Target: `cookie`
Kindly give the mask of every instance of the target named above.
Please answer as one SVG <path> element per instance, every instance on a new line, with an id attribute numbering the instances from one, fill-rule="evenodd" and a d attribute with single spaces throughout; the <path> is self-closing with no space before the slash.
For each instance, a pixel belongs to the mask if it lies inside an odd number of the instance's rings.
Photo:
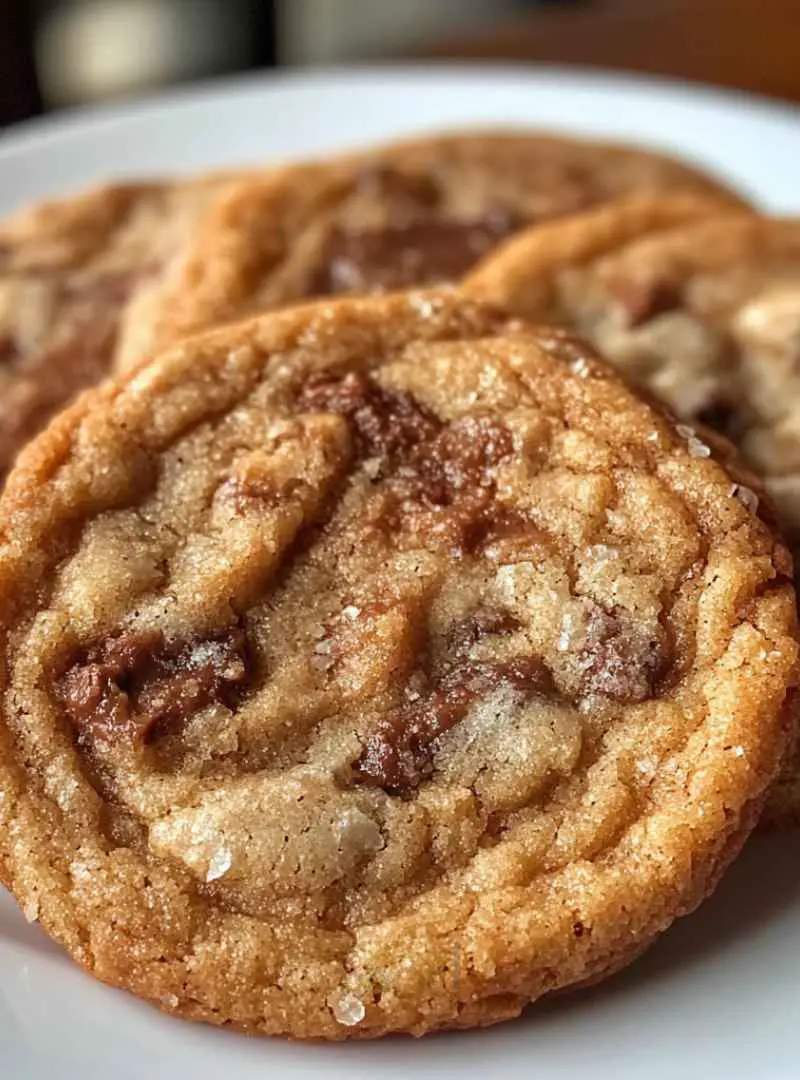
<path id="1" fill-rule="evenodd" d="M 630 206 L 573 218 L 568 229 L 529 231 L 477 268 L 464 286 L 470 294 L 492 300 L 525 316 L 570 326 L 591 338 L 628 377 L 658 394 L 689 424 L 707 425 L 735 441 L 747 463 L 759 474 L 778 511 L 780 523 L 796 555 L 800 545 L 800 221 L 723 216 L 634 239 L 637 224 Z M 766 813 L 770 819 L 800 819 L 800 760 L 797 756 L 773 794 Z M 755 507 L 757 496 L 753 491 L 739 494 Z M 651 225 L 639 214 L 642 233 Z"/>
<path id="2" fill-rule="evenodd" d="M 137 328 L 145 319 L 148 304 L 163 271 L 210 200 L 226 183 L 221 179 L 181 183 L 141 183 L 105 187 L 74 198 L 41 205 L 0 226 L 0 481 L 20 447 L 79 391 L 103 378 L 115 360 L 129 360 L 138 354 Z"/>
<path id="3" fill-rule="evenodd" d="M 582 342 L 557 331 L 534 330 L 446 291 L 324 303 L 267 316 L 190 341 L 124 378 L 87 394 L 22 454 L 0 504 L 0 600 L 5 688 L 0 725 L 0 856 L 20 906 L 94 975 L 178 1015 L 260 1033 L 332 1039 L 485 1025 L 514 1016 L 530 1001 L 615 971 L 709 892 L 749 831 L 784 754 L 798 647 L 789 553 L 733 490 L 731 474 L 631 391 Z"/>
<path id="4" fill-rule="evenodd" d="M 298 165 L 242 184 L 212 210 L 165 290 L 149 330 L 153 346 L 170 344 L 192 332 L 230 320 L 315 296 L 380 291 L 456 281 L 477 261 L 518 229 L 635 191 L 667 193 L 679 189 L 695 195 L 694 215 L 707 200 L 743 204 L 718 182 L 677 161 L 642 150 L 526 133 L 507 134 L 478 132 L 424 138 L 318 164 Z"/>

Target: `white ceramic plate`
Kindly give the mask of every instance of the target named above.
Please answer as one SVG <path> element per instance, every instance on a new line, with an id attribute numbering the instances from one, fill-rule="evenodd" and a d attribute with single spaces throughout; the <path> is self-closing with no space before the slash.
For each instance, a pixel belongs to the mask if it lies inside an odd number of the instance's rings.
<path id="1" fill-rule="evenodd" d="M 27 926 L 7 895 L 0 893 L 0 1077 L 15 1080 L 247 1080 L 254 1078 L 381 1080 L 411 1075 L 462 1080 L 471 1078 L 597 1080 L 797 1080 L 800 1070 L 800 832 L 754 838 L 711 902 L 670 931 L 637 965 L 598 989 L 535 1007 L 521 1020 L 482 1032 L 336 1046 L 311 1046 L 245 1038 L 171 1019 L 82 975 L 35 927 Z M 358 72 L 240 80 L 132 106 L 38 122 L 0 137 L 0 213 L 40 196 L 60 194 L 100 179 L 242 164 L 343 147 L 420 130 L 469 123 L 524 124 L 634 141 L 679 152 L 719 170 L 774 210 L 800 212 L 800 117 L 794 109 L 675 84 L 551 71 L 450 69 Z"/>

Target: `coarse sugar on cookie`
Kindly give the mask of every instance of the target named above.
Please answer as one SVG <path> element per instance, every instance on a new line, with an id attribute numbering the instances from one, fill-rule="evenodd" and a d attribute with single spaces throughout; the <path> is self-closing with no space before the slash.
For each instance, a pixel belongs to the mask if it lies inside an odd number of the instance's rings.
<path id="1" fill-rule="evenodd" d="M 695 454 L 671 421 L 635 395 L 579 338 L 535 328 L 445 290 L 311 305 L 201 336 L 83 397 L 22 454 L 0 503 L 0 610 L 4 690 L 0 731 L 0 859 L 20 906 L 92 974 L 178 1015 L 259 1033 L 331 1040 L 484 1025 L 515 1016 L 531 1000 L 614 972 L 708 894 L 752 827 L 788 742 L 798 646 L 790 557 L 768 525 L 731 492 L 733 477 L 711 453 Z"/>
<path id="2" fill-rule="evenodd" d="M 731 439 L 762 482 L 777 510 L 779 522 L 796 556 L 800 545 L 800 220 L 721 215 L 665 230 L 640 213 L 636 221 L 630 204 L 572 218 L 566 231 L 530 232 L 478 267 L 464 285 L 468 292 L 527 317 L 568 326 L 590 338 L 625 375 L 665 400 L 683 420 L 689 447 L 701 445 L 703 436 L 695 427 L 704 425 Z M 775 788 L 765 814 L 769 820 L 800 820 L 800 757 L 795 757 Z M 734 493 L 754 513 L 763 500 L 759 483 L 743 482 Z"/>
<path id="3" fill-rule="evenodd" d="M 746 205 L 721 182 L 680 161 L 645 150 L 522 131 L 467 131 L 421 138 L 314 163 L 294 165 L 241 183 L 205 217 L 195 239 L 169 276 L 149 318 L 148 332 L 155 343 L 168 345 L 197 330 L 313 297 L 346 293 L 364 293 L 455 282 L 477 262 L 521 229 L 635 192 L 653 195 L 684 194 L 684 216 Z"/>

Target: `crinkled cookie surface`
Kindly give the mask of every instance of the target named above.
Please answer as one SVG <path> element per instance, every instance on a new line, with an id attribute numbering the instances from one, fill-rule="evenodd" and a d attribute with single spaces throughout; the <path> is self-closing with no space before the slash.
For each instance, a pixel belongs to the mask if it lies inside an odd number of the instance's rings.
<path id="1" fill-rule="evenodd" d="M 785 751 L 797 649 L 790 557 L 707 447 L 640 400 L 581 341 L 555 331 L 535 330 L 447 291 L 314 305 L 209 334 L 84 397 L 23 454 L 0 504 L 0 617 L 4 626 L 0 734 L 0 860 L 20 905 L 91 972 L 176 1014 L 262 1033 L 333 1039 L 487 1024 L 516 1015 L 529 1000 L 612 972 L 706 895 L 749 832 Z"/>

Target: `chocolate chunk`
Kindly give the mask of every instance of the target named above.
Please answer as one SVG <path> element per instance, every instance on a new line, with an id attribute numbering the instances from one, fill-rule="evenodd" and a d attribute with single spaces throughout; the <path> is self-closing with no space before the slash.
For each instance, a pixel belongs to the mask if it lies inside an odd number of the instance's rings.
<path id="1" fill-rule="evenodd" d="M 494 468 L 513 451 L 511 435 L 503 424 L 485 417 L 467 417 L 449 424 L 432 440 L 413 449 L 403 471 L 388 481 L 389 497 L 398 500 L 394 515 L 400 520 L 406 518 L 418 540 L 437 547 L 446 546 L 455 556 L 476 550 L 485 544 L 499 515 L 495 500 Z"/>
<path id="2" fill-rule="evenodd" d="M 469 659 L 469 651 L 475 643 L 489 635 L 508 635 L 520 627 L 517 621 L 508 611 L 478 611 L 451 631 L 449 659 L 434 687 L 421 695 L 413 703 L 388 715 L 367 736 L 354 769 L 358 782 L 380 787 L 392 794 L 408 794 L 433 773 L 433 761 L 440 737 L 461 721 L 475 701 L 488 696 L 499 686 L 508 685 L 525 697 L 538 693 L 554 693 L 553 684 L 549 673 L 540 658 L 524 656 L 497 663 Z"/>
<path id="3" fill-rule="evenodd" d="M 370 292 L 457 281 L 478 261 L 518 227 L 510 215 L 500 212 L 480 220 L 461 221 L 433 220 L 396 225 L 370 230 L 335 229 L 330 235 L 320 267 L 310 284 L 309 295 L 324 295 L 342 292 Z"/>
<path id="4" fill-rule="evenodd" d="M 364 457 L 379 456 L 389 458 L 378 508 L 370 524 L 390 536 L 407 526 L 421 541 L 450 548 L 455 554 L 476 549 L 490 533 L 498 513 L 494 500 L 495 488 L 493 469 L 513 452 L 513 441 L 506 426 L 490 417 L 468 416 L 444 425 L 410 394 L 388 392 L 367 376 L 352 374 L 342 377 L 323 375 L 307 381 L 300 398 L 300 409 L 333 412 L 346 417 L 353 427 L 359 454 Z"/>
<path id="5" fill-rule="evenodd" d="M 450 505 L 459 491 L 490 486 L 492 468 L 511 453 L 513 446 L 510 434 L 504 425 L 487 417 L 466 417 L 444 426 L 431 412 L 410 394 L 386 390 L 368 376 L 351 373 L 343 377 L 325 374 L 310 378 L 300 394 L 299 409 L 306 411 L 330 412 L 346 417 L 353 427 L 362 456 L 388 456 L 400 459 L 409 477 L 414 479 L 418 495 L 432 505 Z"/>
<path id="6" fill-rule="evenodd" d="M 620 303 L 624 312 L 627 326 L 632 329 L 640 326 L 660 315 L 679 309 L 682 305 L 682 291 L 679 285 L 667 281 L 645 280 L 638 281 L 620 277 L 609 284 L 610 291 Z"/>
<path id="7" fill-rule="evenodd" d="M 351 373 L 343 377 L 323 375 L 310 379 L 303 390 L 299 404 L 300 410 L 336 413 L 347 418 L 354 428 L 360 452 L 365 456 L 406 455 L 411 447 L 430 440 L 440 429 L 439 421 L 409 394 L 386 391 L 367 376 Z"/>
<path id="8" fill-rule="evenodd" d="M 422 545 L 433 550 L 448 550 L 454 558 L 484 548 L 494 514 L 494 505 L 490 493 L 480 492 L 473 496 L 463 496 L 448 505 L 429 505 L 421 501 L 418 477 L 405 477 L 397 481 L 389 481 L 385 489 L 377 498 L 368 521 L 368 527 L 403 547 Z"/>
<path id="9" fill-rule="evenodd" d="M 417 455 L 416 468 L 420 478 L 421 497 L 431 506 L 451 506 L 461 493 L 493 486 L 492 470 L 513 451 L 513 442 L 506 426 L 490 418 L 478 416 L 462 418 L 449 425 Z"/>
<path id="10" fill-rule="evenodd" d="M 636 703 L 652 698 L 657 680 L 663 673 L 668 661 L 666 645 L 663 639 L 655 640 L 644 636 L 623 617 L 607 613 L 598 607 L 589 617 L 584 648 L 584 669 L 583 692 L 597 694 L 622 703 Z"/>
<path id="11" fill-rule="evenodd" d="M 217 635 L 187 643 L 167 644 L 160 631 L 121 634 L 83 651 L 73 661 L 58 683 L 58 692 L 79 742 L 127 740 L 136 744 L 146 744 L 168 733 L 197 711 L 216 701 L 231 707 L 235 704 L 238 688 L 247 680 L 249 668 L 246 638 L 242 630 L 234 628 Z"/>

